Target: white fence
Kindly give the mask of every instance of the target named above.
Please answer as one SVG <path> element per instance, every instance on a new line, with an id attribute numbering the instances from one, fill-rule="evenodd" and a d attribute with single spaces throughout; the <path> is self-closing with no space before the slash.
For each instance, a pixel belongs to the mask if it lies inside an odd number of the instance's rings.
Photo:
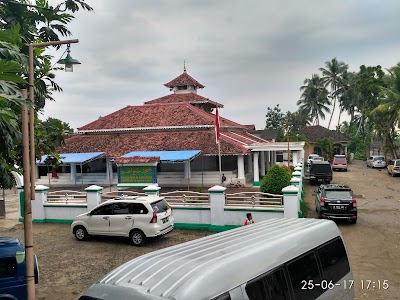
<path id="1" fill-rule="evenodd" d="M 302 200 L 303 180 L 303 166 L 299 165 L 294 173 L 290 185 L 282 190 L 283 195 L 277 195 L 258 192 L 241 192 L 229 194 L 225 194 L 226 188 L 221 186 L 215 186 L 209 189 L 207 194 L 187 191 L 177 191 L 160 194 L 160 186 L 150 186 L 144 189 L 144 193 L 131 192 L 126 190 L 103 193 L 103 188 L 99 186 L 91 186 L 85 189 L 85 193 L 67 190 L 48 192 L 48 186 L 36 186 L 36 200 L 32 202 L 32 212 L 34 222 L 44 222 L 71 223 L 75 216 L 89 211 L 104 201 L 117 198 L 121 199 L 145 195 L 150 196 L 159 195 L 165 198 L 173 208 L 176 228 L 206 229 L 219 231 L 242 225 L 246 218 L 246 213 L 251 212 L 255 221 L 260 221 L 273 218 L 294 218 L 301 217 L 300 204 Z M 20 201 L 21 209 L 24 201 Z M 24 192 L 19 188 L 20 193 Z"/>

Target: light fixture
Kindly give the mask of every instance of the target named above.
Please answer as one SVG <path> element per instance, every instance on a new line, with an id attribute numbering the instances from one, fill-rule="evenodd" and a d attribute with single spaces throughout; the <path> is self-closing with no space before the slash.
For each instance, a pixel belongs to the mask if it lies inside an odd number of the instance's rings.
<path id="1" fill-rule="evenodd" d="M 78 64 L 82 64 L 77 60 L 75 59 L 70 56 L 70 44 L 68 44 L 67 47 L 67 54 L 65 58 L 58 61 L 59 64 L 64 64 L 65 66 L 65 72 L 73 72 L 73 65 Z"/>

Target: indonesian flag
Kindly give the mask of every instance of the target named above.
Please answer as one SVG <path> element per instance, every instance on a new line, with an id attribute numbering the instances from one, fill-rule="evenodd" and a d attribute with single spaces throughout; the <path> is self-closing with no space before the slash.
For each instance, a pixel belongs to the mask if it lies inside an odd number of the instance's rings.
<path id="1" fill-rule="evenodd" d="M 215 118 L 216 116 L 215 123 L 215 133 L 216 141 L 217 145 L 219 143 L 220 135 L 220 123 L 218 109 L 218 105 L 216 108 Z"/>

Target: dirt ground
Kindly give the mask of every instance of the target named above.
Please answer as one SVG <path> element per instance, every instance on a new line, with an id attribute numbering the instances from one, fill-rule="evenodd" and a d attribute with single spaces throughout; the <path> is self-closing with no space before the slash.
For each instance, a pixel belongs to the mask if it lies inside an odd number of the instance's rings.
<path id="1" fill-rule="evenodd" d="M 356 299 L 400 299 L 400 182 L 400 178 L 394 178 L 388 175 L 386 169 L 380 170 L 367 168 L 364 161 L 354 161 L 349 167 L 348 172 L 334 172 L 332 183 L 340 183 L 347 184 L 351 187 L 357 198 L 358 212 L 358 220 L 356 225 L 345 222 L 337 222 L 345 241 L 349 254 L 351 266 L 353 271 Z M 317 217 L 315 210 L 315 191 L 317 186 L 306 185 L 305 190 L 306 201 L 310 208 L 308 217 Z M 378 280 L 388 280 L 389 286 L 387 290 L 378 287 Z M 368 281 L 375 282 L 375 289 L 370 285 L 370 289 L 366 288 Z M 365 283 L 362 289 L 361 280 Z"/>
<path id="2" fill-rule="evenodd" d="M 356 299 L 400 299 L 400 191 L 400 178 L 393 178 L 387 175 L 386 170 L 378 170 L 366 168 L 365 162 L 357 161 L 349 165 L 349 172 L 334 172 L 333 182 L 349 184 L 357 196 L 359 213 L 358 223 L 354 225 L 343 222 L 338 223 L 346 243 L 354 276 L 354 283 L 356 291 Z M 211 234 L 207 232 L 184 230 L 175 230 L 166 236 L 152 240 L 142 247 L 132 247 L 126 239 L 98 237 L 86 242 L 77 242 L 70 232 L 70 226 L 63 224 L 34 224 L 34 248 L 39 260 L 41 282 L 37 286 L 37 299 L 77 299 L 80 293 L 97 280 L 116 267 L 129 260 L 145 253 L 194 239 Z M 8 191 L 6 199 L 7 219 L 0 219 L 0 236 L 18 236 L 23 242 L 23 225 L 17 222 L 19 216 L 17 198 L 14 191 Z M 305 189 L 306 200 L 310 208 L 308 217 L 316 217 L 313 192 L 318 186 L 311 186 L 307 183 Z M 389 289 L 377 289 L 378 281 L 388 280 Z M 375 281 L 376 289 L 366 287 L 369 280 Z M 242 189 L 236 189 L 228 192 L 237 192 Z M 360 285 L 363 279 L 364 288 Z"/>

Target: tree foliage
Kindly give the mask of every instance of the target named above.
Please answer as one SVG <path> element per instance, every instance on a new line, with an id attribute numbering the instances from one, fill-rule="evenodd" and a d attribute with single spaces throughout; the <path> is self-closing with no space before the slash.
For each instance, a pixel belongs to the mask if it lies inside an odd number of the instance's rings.
<path id="1" fill-rule="evenodd" d="M 260 188 L 261 192 L 275 194 L 282 194 L 282 189 L 285 187 L 290 185 L 290 181 L 291 177 L 290 173 L 282 167 L 278 165 L 273 165 L 265 176 L 264 176 L 260 185 Z"/>

